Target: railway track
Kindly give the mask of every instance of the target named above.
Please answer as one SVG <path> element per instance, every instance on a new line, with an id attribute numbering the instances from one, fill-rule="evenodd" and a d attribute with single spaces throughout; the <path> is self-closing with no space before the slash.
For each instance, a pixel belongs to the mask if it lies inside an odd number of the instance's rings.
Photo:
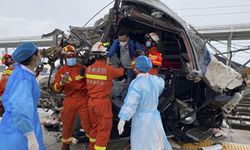
<path id="1" fill-rule="evenodd" d="M 234 115 L 228 115 L 226 116 L 228 123 L 232 128 L 241 129 L 245 129 L 249 130 L 250 128 L 250 96 L 249 94 L 245 94 L 245 95 L 240 102 L 236 107 L 236 111 L 235 111 Z"/>

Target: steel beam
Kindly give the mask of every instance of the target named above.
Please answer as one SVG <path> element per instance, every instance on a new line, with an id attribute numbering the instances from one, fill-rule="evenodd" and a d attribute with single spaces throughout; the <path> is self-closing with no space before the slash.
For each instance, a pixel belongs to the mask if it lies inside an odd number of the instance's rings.
<path id="1" fill-rule="evenodd" d="M 20 37 L 8 38 L 0 39 L 0 48 L 14 48 L 21 43 L 26 42 L 31 42 L 35 43 L 38 47 L 49 47 L 53 45 L 55 43 L 53 38 L 48 38 L 42 39 L 41 36 L 33 36 L 29 37 Z"/>
<path id="2" fill-rule="evenodd" d="M 201 34 L 205 37 L 207 38 L 211 41 L 220 40 L 228 40 L 228 37 L 229 33 L 233 32 L 233 35 L 232 40 L 250 40 L 250 24 L 238 24 L 240 25 L 235 25 L 221 26 L 217 26 L 199 27 L 194 28 Z"/>

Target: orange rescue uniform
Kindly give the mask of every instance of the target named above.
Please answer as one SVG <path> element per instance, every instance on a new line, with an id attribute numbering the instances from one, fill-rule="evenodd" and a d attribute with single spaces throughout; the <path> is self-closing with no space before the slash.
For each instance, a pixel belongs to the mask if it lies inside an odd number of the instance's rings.
<path id="1" fill-rule="evenodd" d="M 156 76 L 160 75 L 158 73 L 158 69 L 156 67 L 152 67 L 149 72 L 149 74 L 154 75 L 158 75 Z"/>
<path id="2" fill-rule="evenodd" d="M 123 76 L 124 72 L 123 68 L 115 68 L 111 66 L 106 65 L 103 61 L 96 60 L 96 62 L 87 68 L 86 72 L 87 84 L 88 93 L 89 99 L 89 112 L 91 128 L 90 133 L 90 142 L 89 149 L 92 150 L 105 150 L 109 140 L 112 126 L 112 106 L 111 101 L 109 96 L 110 96 L 112 88 L 112 82 L 113 78 L 119 77 Z"/>
<path id="3" fill-rule="evenodd" d="M 158 50 L 156 46 L 154 46 L 148 49 L 147 50 L 147 55 L 148 57 L 149 53 L 154 52 L 158 52 Z"/>
<path id="4" fill-rule="evenodd" d="M 80 116 L 81 124 L 86 133 L 87 137 L 89 135 L 90 123 L 89 125 L 88 104 L 88 99 L 86 85 L 86 80 L 85 76 L 81 76 L 80 73 L 81 69 L 86 69 L 86 67 L 79 64 L 74 65 L 76 66 L 70 67 L 66 65 L 59 69 L 55 75 L 55 79 L 52 85 L 52 87 L 53 91 L 58 92 L 64 90 L 64 95 L 65 95 L 63 103 L 62 118 L 63 125 L 62 138 L 62 142 L 66 144 L 70 144 L 72 141 L 73 124 L 76 113 Z M 68 81 L 64 86 L 60 84 L 62 77 L 67 74 L 68 76 L 69 74 Z"/>
<path id="5" fill-rule="evenodd" d="M 152 69 L 150 69 L 149 74 L 156 75 L 158 75 L 158 67 L 156 66 L 161 66 L 162 61 L 162 57 L 160 53 L 159 54 L 158 50 L 156 46 L 154 46 L 149 49 L 147 49 L 147 55 L 150 59 L 151 60 L 153 65 Z M 151 57 L 155 57 L 156 58 L 151 58 Z"/>
<path id="6" fill-rule="evenodd" d="M 5 89 L 5 87 L 7 83 L 9 77 L 12 73 L 15 67 L 13 66 L 12 66 L 8 68 L 2 73 L 2 76 L 0 82 L 0 99 L 1 97 L 0 102 L 0 117 L 1 117 L 4 111 L 4 110 L 1 99 L 3 93 Z"/>

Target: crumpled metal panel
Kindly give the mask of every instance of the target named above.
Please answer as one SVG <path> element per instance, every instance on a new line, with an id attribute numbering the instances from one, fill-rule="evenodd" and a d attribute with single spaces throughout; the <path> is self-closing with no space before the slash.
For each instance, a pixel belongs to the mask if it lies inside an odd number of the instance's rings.
<path id="1" fill-rule="evenodd" d="M 211 60 L 207 67 L 207 71 L 205 75 L 211 86 L 219 89 L 223 90 L 227 88 L 229 89 L 233 89 L 241 85 L 242 85 L 243 80 L 240 74 L 231 68 L 231 67 L 224 65 L 222 62 L 218 61 L 212 54 L 211 59 Z"/>
<path id="2" fill-rule="evenodd" d="M 144 4 L 150 6 L 151 6 L 158 9 L 163 12 L 167 14 L 174 19 L 185 28 L 187 28 L 187 24 L 174 12 L 162 2 L 159 0 L 126 0 L 124 1 L 128 1 Z"/>
<path id="3" fill-rule="evenodd" d="M 191 30 L 186 30 L 186 32 L 189 38 L 190 42 L 193 47 L 194 51 L 194 54 L 196 58 L 197 62 L 200 62 L 202 58 L 204 53 L 205 53 L 204 49 L 205 45 L 205 41 L 197 35 L 196 34 L 193 30 L 189 29 Z M 199 67 L 198 70 L 200 70 L 200 66 L 197 67 Z"/>

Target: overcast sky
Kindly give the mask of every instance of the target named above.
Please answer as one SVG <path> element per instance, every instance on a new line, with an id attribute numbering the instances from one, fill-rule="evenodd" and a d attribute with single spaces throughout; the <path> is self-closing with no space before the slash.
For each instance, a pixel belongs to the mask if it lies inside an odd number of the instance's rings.
<path id="1" fill-rule="evenodd" d="M 40 1 L 36 0 L 0 0 L 0 38 L 12 37 L 29 36 L 40 35 L 51 31 L 56 28 L 67 30 L 69 25 L 83 26 L 92 15 L 108 4 L 112 0 L 89 0 L 91 1 L 83 0 L 42 0 Z M 165 4 L 171 8 L 187 22 L 195 26 L 223 25 L 228 24 L 241 24 L 250 23 L 250 0 L 162 0 Z M 94 20 L 96 20 L 101 17 L 109 10 L 107 9 Z M 90 25 L 94 22 L 93 20 Z"/>

